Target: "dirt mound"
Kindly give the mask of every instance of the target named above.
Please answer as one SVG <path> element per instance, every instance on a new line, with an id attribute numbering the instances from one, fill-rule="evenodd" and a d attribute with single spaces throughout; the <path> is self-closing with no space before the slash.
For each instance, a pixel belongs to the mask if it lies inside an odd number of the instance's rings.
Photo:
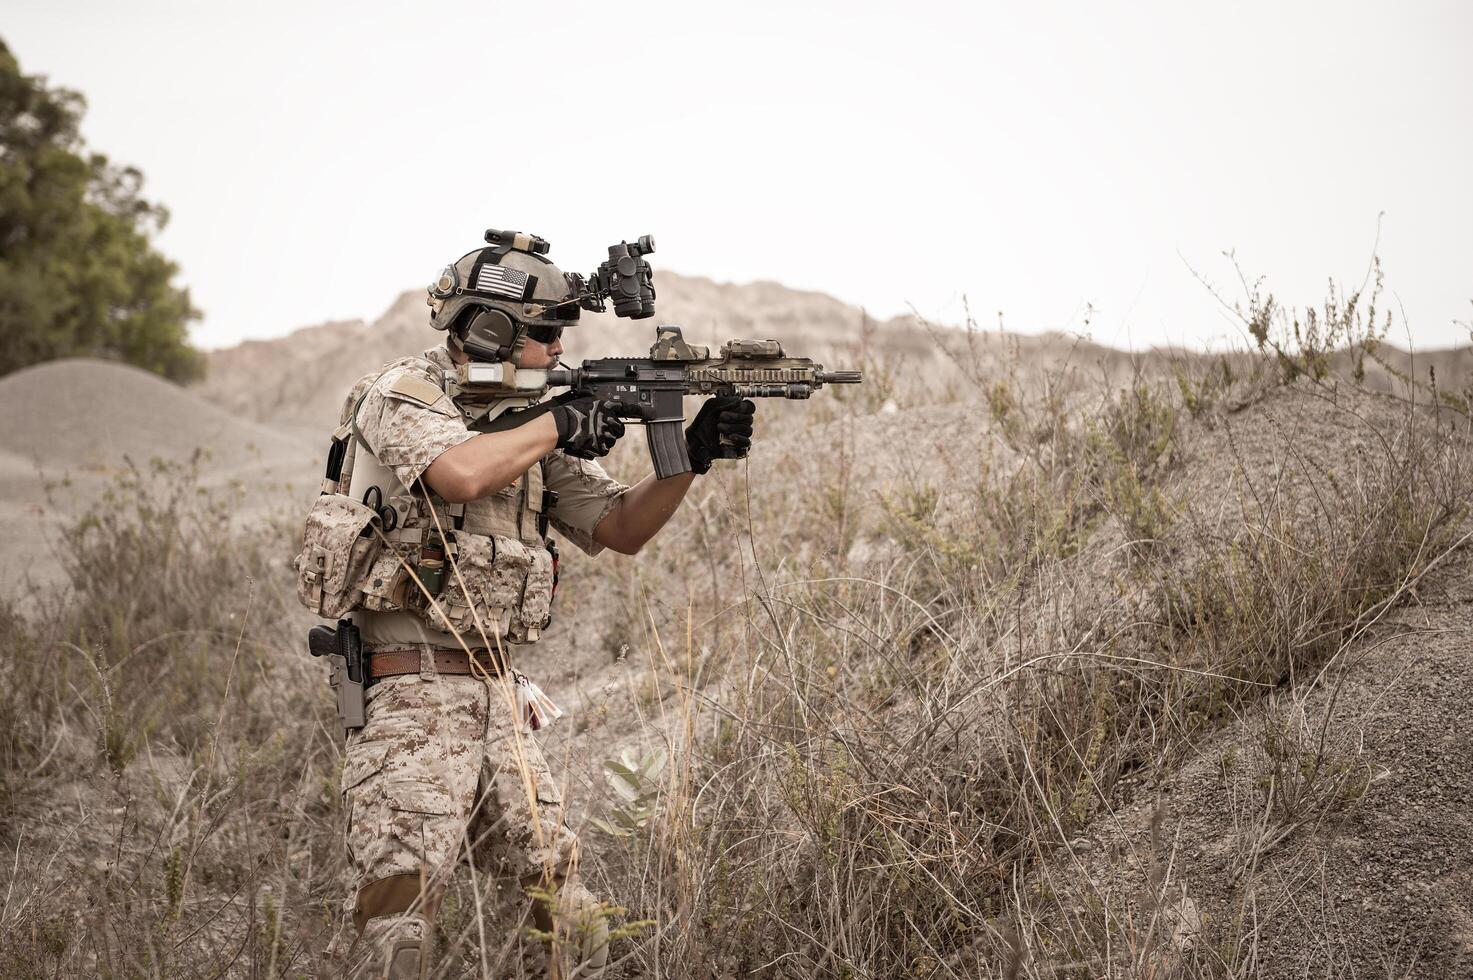
<path id="1" fill-rule="evenodd" d="M 148 372 L 113 362 L 83 358 L 44 363 L 0 378 L 0 415 L 6 423 L 0 435 L 0 519 L 10 531 L 0 549 L 0 594 L 11 594 L 27 574 L 46 580 L 58 573 L 55 563 L 40 557 L 48 555 L 62 527 L 93 504 L 129 462 L 146 471 L 152 458 L 184 463 L 200 450 L 208 454 L 201 466 L 201 480 L 207 485 L 238 483 L 247 490 L 248 505 L 239 516 L 243 520 L 268 511 L 282 499 L 298 499 L 308 492 L 322 465 L 313 444 L 259 423 L 242 418 Z"/>
<path id="2" fill-rule="evenodd" d="M 1135 802 L 1110 814 L 1074 843 L 1071 857 L 1104 905 L 1121 909 L 1163 902 L 1172 909 L 1191 908 L 1204 933 L 1187 941 L 1233 951 L 1232 930 L 1257 923 L 1254 945 L 1236 950 L 1247 975 L 1273 977 L 1319 976 L 1473 976 L 1473 873 L 1466 856 L 1473 851 L 1473 769 L 1452 763 L 1473 751 L 1473 709 L 1463 695 L 1473 678 L 1466 640 L 1473 627 L 1473 556 L 1464 549 L 1422 580 L 1416 603 L 1394 610 L 1343 654 L 1343 676 L 1331 675 L 1300 700 L 1271 700 L 1200 746 L 1191 761 L 1142 789 Z"/>
<path id="3" fill-rule="evenodd" d="M 1164 976 L 1473 976 L 1473 872 L 1464 858 L 1473 842 L 1466 814 L 1473 792 L 1473 774 L 1448 762 L 1468 754 L 1473 713 L 1462 696 L 1473 670 L 1466 648 L 1473 591 L 1465 527 L 1440 540 L 1446 556 L 1403 591 L 1395 574 L 1357 578 L 1348 562 L 1314 562 L 1335 553 L 1325 541 L 1353 539 L 1363 527 L 1367 555 L 1398 542 L 1374 530 L 1394 508 L 1413 507 L 1430 464 L 1403 488 L 1394 481 L 1396 463 L 1459 437 L 1453 416 L 1344 384 L 1272 387 L 1241 407 L 1193 420 L 1182 413 L 1160 483 L 1159 514 L 1128 530 L 1113 507 L 1078 557 L 1066 603 L 1072 615 L 1094 610 L 1104 634 L 1123 633 L 1128 622 L 1167 621 L 1182 635 L 1202 625 L 1202 646 L 1172 646 L 1165 631 L 1136 634 L 1126 654 L 1155 663 L 1192 648 L 1210 669 L 1217 646 L 1247 623 L 1283 623 L 1293 651 L 1326 650 L 1250 681 L 1262 689 L 1233 708 L 1206 708 L 1217 720 L 1182 754 L 1153 758 L 1101 794 L 1101 811 L 1037 874 L 1053 894 L 1072 896 L 1041 931 L 1076 936 L 1095 930 L 1116 940 L 1114 970 Z M 1246 607 L 1329 607 L 1333 582 L 1349 593 L 1384 596 L 1347 626 L 1300 615 L 1267 616 Z M 1298 580 L 1267 560 L 1293 553 L 1305 559 Z M 1273 585 L 1258 592 L 1219 587 L 1261 577 Z M 1280 537 L 1282 551 L 1255 546 L 1255 538 Z M 1221 570 L 1263 563 L 1251 578 Z M 1129 544 L 1154 535 L 1148 550 Z"/>
<path id="4" fill-rule="evenodd" d="M 302 445 L 284 444 L 281 435 L 252 421 L 243 420 L 152 374 L 133 367 L 99 360 L 71 359 L 34 366 L 0 379 L 0 414 L 8 421 L 0 440 L 0 451 L 19 459 L 38 463 L 50 471 L 116 465 L 125 455 L 144 463 L 151 457 L 185 458 L 198 449 L 207 449 L 221 462 L 302 452 Z"/>

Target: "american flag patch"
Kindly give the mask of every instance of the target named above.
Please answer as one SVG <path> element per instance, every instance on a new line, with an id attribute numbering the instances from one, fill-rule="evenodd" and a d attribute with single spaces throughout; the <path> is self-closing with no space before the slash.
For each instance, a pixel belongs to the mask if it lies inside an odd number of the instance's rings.
<path id="1" fill-rule="evenodd" d="M 529 279 L 528 273 L 487 263 L 480 267 L 470 287 L 474 290 L 521 300 L 526 293 Z"/>

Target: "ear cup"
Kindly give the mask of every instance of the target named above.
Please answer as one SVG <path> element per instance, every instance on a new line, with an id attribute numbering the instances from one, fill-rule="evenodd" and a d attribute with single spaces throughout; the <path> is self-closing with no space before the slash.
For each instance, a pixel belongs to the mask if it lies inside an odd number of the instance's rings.
<path id="1" fill-rule="evenodd" d="M 509 357 L 519 333 L 517 326 L 508 314 L 494 308 L 475 307 L 464 330 L 461 345 L 468 355 L 479 360 L 502 361 Z"/>

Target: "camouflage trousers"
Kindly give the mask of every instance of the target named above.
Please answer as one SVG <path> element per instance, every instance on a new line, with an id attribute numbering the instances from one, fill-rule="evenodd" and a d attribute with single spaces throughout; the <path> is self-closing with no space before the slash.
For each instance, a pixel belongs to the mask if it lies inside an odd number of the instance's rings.
<path id="1" fill-rule="evenodd" d="M 345 911 L 347 921 L 331 954 L 350 977 L 416 978 L 455 972 L 448 962 L 435 963 L 433 926 L 446 885 L 460 864 L 468 861 L 480 876 L 478 894 L 487 895 L 493 882 L 513 895 L 521 910 L 501 922 L 475 922 L 461 942 L 481 947 L 480 961 L 495 975 L 514 975 L 527 966 L 526 955 L 545 961 L 538 971 L 557 978 L 568 965 L 582 963 L 578 977 L 598 977 L 607 958 L 607 929 L 599 905 L 574 876 L 578 839 L 565 823 L 561 795 L 538 746 L 529 735 L 517 733 L 501 680 L 430 674 L 384 678 L 367 691 L 366 726 L 349 737 L 342 779 L 351 888 Z M 557 938 L 544 948 L 523 939 L 527 900 L 509 880 L 519 883 L 538 897 L 530 901 L 536 928 Z M 508 903 L 485 900 L 477 907 L 506 909 Z"/>

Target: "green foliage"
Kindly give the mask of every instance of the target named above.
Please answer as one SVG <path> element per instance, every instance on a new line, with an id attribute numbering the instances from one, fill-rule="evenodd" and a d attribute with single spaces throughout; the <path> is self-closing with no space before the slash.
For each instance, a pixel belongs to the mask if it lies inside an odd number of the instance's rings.
<path id="1" fill-rule="evenodd" d="M 658 779 L 666 764 L 667 756 L 663 750 L 657 749 L 638 758 L 626 750 L 619 760 L 604 761 L 605 777 L 622 801 L 610 808 L 611 822 L 592 817 L 593 824 L 611 836 L 627 837 L 645 828 L 656 812 L 656 804 L 660 791 Z"/>
<path id="2" fill-rule="evenodd" d="M 1177 384 L 1182 406 L 1194 419 L 1209 415 L 1232 388 L 1237 379 L 1226 357 L 1218 357 L 1208 369 L 1193 371 L 1183 364 L 1174 364 L 1172 368 Z"/>
<path id="3" fill-rule="evenodd" d="M 1146 555 L 1171 525 L 1173 507 L 1159 487 L 1153 486 L 1149 477 L 1169 462 L 1180 411 L 1171 401 L 1171 392 L 1166 385 L 1152 386 L 1138 380 L 1131 389 L 1122 391 L 1104 407 L 1100 420 L 1086 423 L 1086 444 L 1094 483 L 1104 509 L 1119 520 L 1136 555 Z"/>
<path id="4" fill-rule="evenodd" d="M 204 365 L 188 342 L 187 325 L 199 316 L 186 291 L 171 284 L 178 267 L 153 249 L 151 239 L 168 221 L 165 209 L 140 197 L 144 177 L 136 168 L 120 166 L 85 148 L 78 130 L 85 103 L 80 93 L 48 86 L 44 77 L 24 75 L 9 48 L 0 40 L 0 374 L 57 357 L 84 355 L 118 359 L 182 382 L 199 376 Z"/>

